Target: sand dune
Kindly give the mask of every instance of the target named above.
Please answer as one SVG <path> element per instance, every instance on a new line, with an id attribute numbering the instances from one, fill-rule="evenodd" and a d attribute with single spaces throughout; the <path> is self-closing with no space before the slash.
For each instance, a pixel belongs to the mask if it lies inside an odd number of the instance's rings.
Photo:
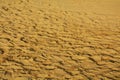
<path id="1" fill-rule="evenodd" d="M 120 0 L 1 0 L 0 3 L 0 80 L 120 80 L 120 13 Z"/>

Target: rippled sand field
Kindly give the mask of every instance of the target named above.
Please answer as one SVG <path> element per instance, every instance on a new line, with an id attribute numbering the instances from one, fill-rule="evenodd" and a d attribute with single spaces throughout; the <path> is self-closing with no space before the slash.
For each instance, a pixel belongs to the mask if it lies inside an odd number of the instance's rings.
<path id="1" fill-rule="evenodd" d="M 0 80 L 120 80 L 120 0 L 0 0 Z"/>

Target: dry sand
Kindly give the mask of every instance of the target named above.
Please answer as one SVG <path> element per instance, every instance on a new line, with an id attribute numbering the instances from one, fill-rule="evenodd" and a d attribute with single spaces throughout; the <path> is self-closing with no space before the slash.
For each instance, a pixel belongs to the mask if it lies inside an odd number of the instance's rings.
<path id="1" fill-rule="evenodd" d="M 120 0 L 0 0 L 0 80 L 120 80 Z"/>

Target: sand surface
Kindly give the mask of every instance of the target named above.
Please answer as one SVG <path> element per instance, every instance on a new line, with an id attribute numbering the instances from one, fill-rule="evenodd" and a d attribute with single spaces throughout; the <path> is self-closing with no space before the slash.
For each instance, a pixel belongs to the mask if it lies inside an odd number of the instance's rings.
<path id="1" fill-rule="evenodd" d="M 0 80 L 120 80 L 120 0 L 0 0 Z"/>

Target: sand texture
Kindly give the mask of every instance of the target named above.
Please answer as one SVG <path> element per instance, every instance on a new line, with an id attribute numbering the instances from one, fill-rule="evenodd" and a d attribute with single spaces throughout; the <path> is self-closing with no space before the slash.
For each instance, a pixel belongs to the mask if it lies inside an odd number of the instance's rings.
<path id="1" fill-rule="evenodd" d="M 0 0 L 0 80 L 120 80 L 120 0 Z"/>

